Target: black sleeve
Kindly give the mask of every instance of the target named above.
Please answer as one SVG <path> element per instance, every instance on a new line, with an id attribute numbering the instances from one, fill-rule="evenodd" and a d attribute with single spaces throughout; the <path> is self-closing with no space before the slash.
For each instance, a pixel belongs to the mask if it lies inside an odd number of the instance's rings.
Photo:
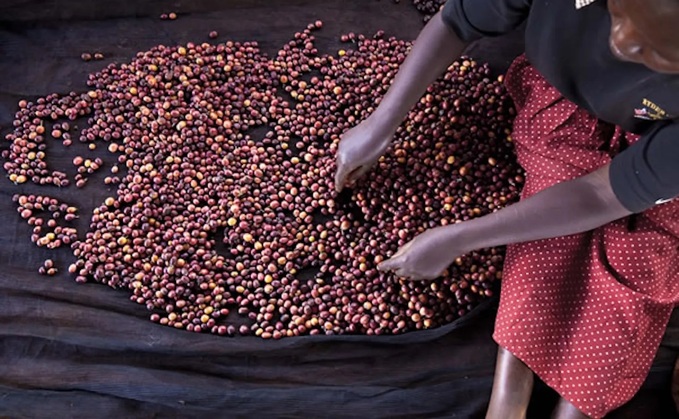
<path id="1" fill-rule="evenodd" d="M 500 35 L 515 29 L 525 21 L 529 12 L 532 0 L 448 0 L 443 8 L 442 17 L 443 21 L 455 31 L 462 41 L 469 42 L 480 38 Z"/>
<path id="2" fill-rule="evenodd" d="M 614 158 L 610 167 L 610 180 L 614 193 L 622 204 L 629 210 L 636 213 L 679 196 L 679 122 L 673 122 L 665 125 L 644 136 L 629 148 Z"/>

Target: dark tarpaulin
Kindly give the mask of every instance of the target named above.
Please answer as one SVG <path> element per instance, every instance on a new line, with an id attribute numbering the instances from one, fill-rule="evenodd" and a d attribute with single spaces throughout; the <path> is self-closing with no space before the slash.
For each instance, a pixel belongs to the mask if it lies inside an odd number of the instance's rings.
<path id="1" fill-rule="evenodd" d="M 73 259 L 68 250 L 47 251 L 30 244 L 30 227 L 20 219 L 10 198 L 15 192 L 51 195 L 77 206 L 86 215 L 110 193 L 96 175 L 84 189 L 11 185 L 4 171 L 0 186 L 0 416 L 35 418 L 101 418 L 194 417 L 205 413 L 217 417 L 390 417 L 447 417 L 468 418 L 483 417 L 491 389 L 496 349 L 491 337 L 495 310 L 493 303 L 454 324 L 439 329 L 393 337 L 307 337 L 268 341 L 252 338 L 226 338 L 179 331 L 150 323 L 146 309 L 129 301 L 126 293 L 97 284 L 78 285 L 66 274 L 43 278 L 35 271 L 45 258 L 55 259 L 62 273 Z M 112 62 L 127 62 L 138 52 L 156 45 L 206 41 L 209 30 L 218 30 L 220 40 L 255 40 L 270 55 L 309 23 L 322 18 L 325 28 L 315 34 L 321 53 L 339 50 L 338 34 L 352 31 L 369 35 L 380 29 L 403 39 L 414 39 L 421 28 L 421 18 L 408 1 L 396 4 L 389 0 L 321 1 L 317 0 L 201 1 L 140 1 L 94 2 L 86 0 L 4 0 L 0 6 L 0 129 L 7 134 L 18 99 L 85 90 L 86 76 Z M 648 379 L 638 396 L 628 405 L 610 416 L 619 418 L 672 417 L 675 413 L 670 394 L 670 379 L 679 339 L 679 329 L 671 326 Z M 502 71 L 520 50 L 520 33 L 510 37 L 476 45 L 470 50 L 474 57 L 491 63 L 496 71 Z M 529 416 L 546 417 L 557 396 L 538 382 Z M 71 168 L 72 157 L 85 149 L 76 142 L 68 151 L 61 147 L 48 148 L 48 163 L 54 167 Z M 102 51 L 105 61 L 83 63 L 80 53 Z M 177 21 L 160 21 L 159 14 L 180 11 Z M 87 230 L 87 216 L 77 224 L 81 233 Z M 103 147 L 94 153 L 107 160 Z"/>

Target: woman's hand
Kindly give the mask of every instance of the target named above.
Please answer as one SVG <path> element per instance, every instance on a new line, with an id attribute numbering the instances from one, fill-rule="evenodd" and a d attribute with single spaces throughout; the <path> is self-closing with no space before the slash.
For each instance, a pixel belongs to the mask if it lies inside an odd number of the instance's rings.
<path id="1" fill-rule="evenodd" d="M 399 249 L 391 258 L 379 264 L 378 269 L 382 271 L 393 271 L 397 276 L 412 280 L 428 280 L 442 276 L 446 269 L 460 256 L 472 250 L 464 245 L 464 241 L 459 234 L 463 229 L 461 223 L 447 226 L 430 229 L 419 235 Z"/>
<path id="2" fill-rule="evenodd" d="M 619 201 L 612 189 L 609 176 L 610 163 L 591 173 L 576 179 L 559 183 L 543 190 L 519 202 L 487 215 L 460 223 L 428 230 L 405 245 L 390 259 L 378 265 L 378 269 L 385 271 L 393 271 L 399 276 L 411 279 L 431 279 L 440 276 L 449 265 L 458 257 L 473 250 L 581 233 L 598 227 L 631 214 Z"/>
<path id="3" fill-rule="evenodd" d="M 335 187 L 338 193 L 346 186 L 351 185 L 371 169 L 371 168 L 384 153 L 388 147 L 396 130 L 389 127 L 375 115 L 371 115 L 370 117 L 344 134 L 339 144 L 337 155 L 337 170 L 335 176 Z"/>
<path id="4" fill-rule="evenodd" d="M 419 35 L 406 59 L 401 66 L 394 80 L 377 109 L 368 119 L 345 134 L 340 142 L 337 155 L 337 171 L 335 177 L 335 188 L 339 193 L 346 185 L 354 182 L 366 173 L 386 150 L 397 128 L 412 107 L 423 94 L 428 86 L 462 53 L 467 44 L 459 39 L 455 31 L 444 22 L 439 11 L 427 24 Z"/>

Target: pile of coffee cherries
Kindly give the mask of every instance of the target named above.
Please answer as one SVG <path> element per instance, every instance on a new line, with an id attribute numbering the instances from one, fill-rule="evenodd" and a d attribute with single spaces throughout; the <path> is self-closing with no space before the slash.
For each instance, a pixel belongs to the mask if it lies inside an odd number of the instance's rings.
<path id="1" fill-rule="evenodd" d="M 90 188 L 94 180 L 85 183 L 92 171 L 111 170 L 101 187 L 111 192 L 92 212 L 88 230 L 77 236 L 62 228 L 61 244 L 70 244 L 76 259 L 68 269 L 78 282 L 96 281 L 129 292 L 131 300 L 148 308 L 152 322 L 194 332 L 274 338 L 314 334 L 394 334 L 437 327 L 461 317 L 493 294 L 502 272 L 503 248 L 483 249 L 458 258 L 444 277 L 428 282 L 408 282 L 377 270 L 376 265 L 424 230 L 485 215 L 517 200 L 523 180 L 508 137 L 514 111 L 500 79 L 491 77 L 489 68 L 465 57 L 455 63 L 428 90 L 396 132 L 392 147 L 354 188 L 337 196 L 333 183 L 335 153 L 342 134 L 368 116 L 378 106 L 412 44 L 378 33 L 371 37 L 351 33 L 341 36 L 346 48 L 332 54 L 319 54 L 312 34 L 323 25 L 317 21 L 295 35 L 274 57 L 265 56 L 254 42 L 160 46 L 138 53 L 130 63 L 112 64 L 88 78 L 88 92 L 49 96 L 20 103 L 3 166 L 12 182 Z M 71 139 L 107 155 L 74 157 L 79 179 L 72 181 L 63 169 L 46 164 L 47 147 L 69 147 Z M 30 220 L 38 202 L 67 216 L 79 211 L 50 198 L 16 195 L 22 217 Z"/>

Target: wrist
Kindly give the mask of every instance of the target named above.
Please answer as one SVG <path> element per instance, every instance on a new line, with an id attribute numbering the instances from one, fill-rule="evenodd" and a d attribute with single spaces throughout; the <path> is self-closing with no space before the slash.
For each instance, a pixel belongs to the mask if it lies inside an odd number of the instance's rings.
<path id="1" fill-rule="evenodd" d="M 476 225 L 475 220 L 462 222 L 448 225 L 440 228 L 445 229 L 445 246 L 460 249 L 462 254 L 484 247 L 479 239 L 480 235 L 475 230 Z"/>
<path id="2" fill-rule="evenodd" d="M 389 119 L 380 114 L 376 111 L 368 117 L 362 124 L 369 134 L 367 137 L 367 141 L 373 146 L 374 150 L 383 153 L 391 143 L 394 135 L 398 126 L 393 124 Z"/>
<path id="3" fill-rule="evenodd" d="M 399 113 L 387 104 L 381 103 L 369 117 L 370 121 L 375 131 L 379 133 L 381 137 L 387 138 L 390 140 L 405 117 L 406 116 L 399 116 Z"/>

